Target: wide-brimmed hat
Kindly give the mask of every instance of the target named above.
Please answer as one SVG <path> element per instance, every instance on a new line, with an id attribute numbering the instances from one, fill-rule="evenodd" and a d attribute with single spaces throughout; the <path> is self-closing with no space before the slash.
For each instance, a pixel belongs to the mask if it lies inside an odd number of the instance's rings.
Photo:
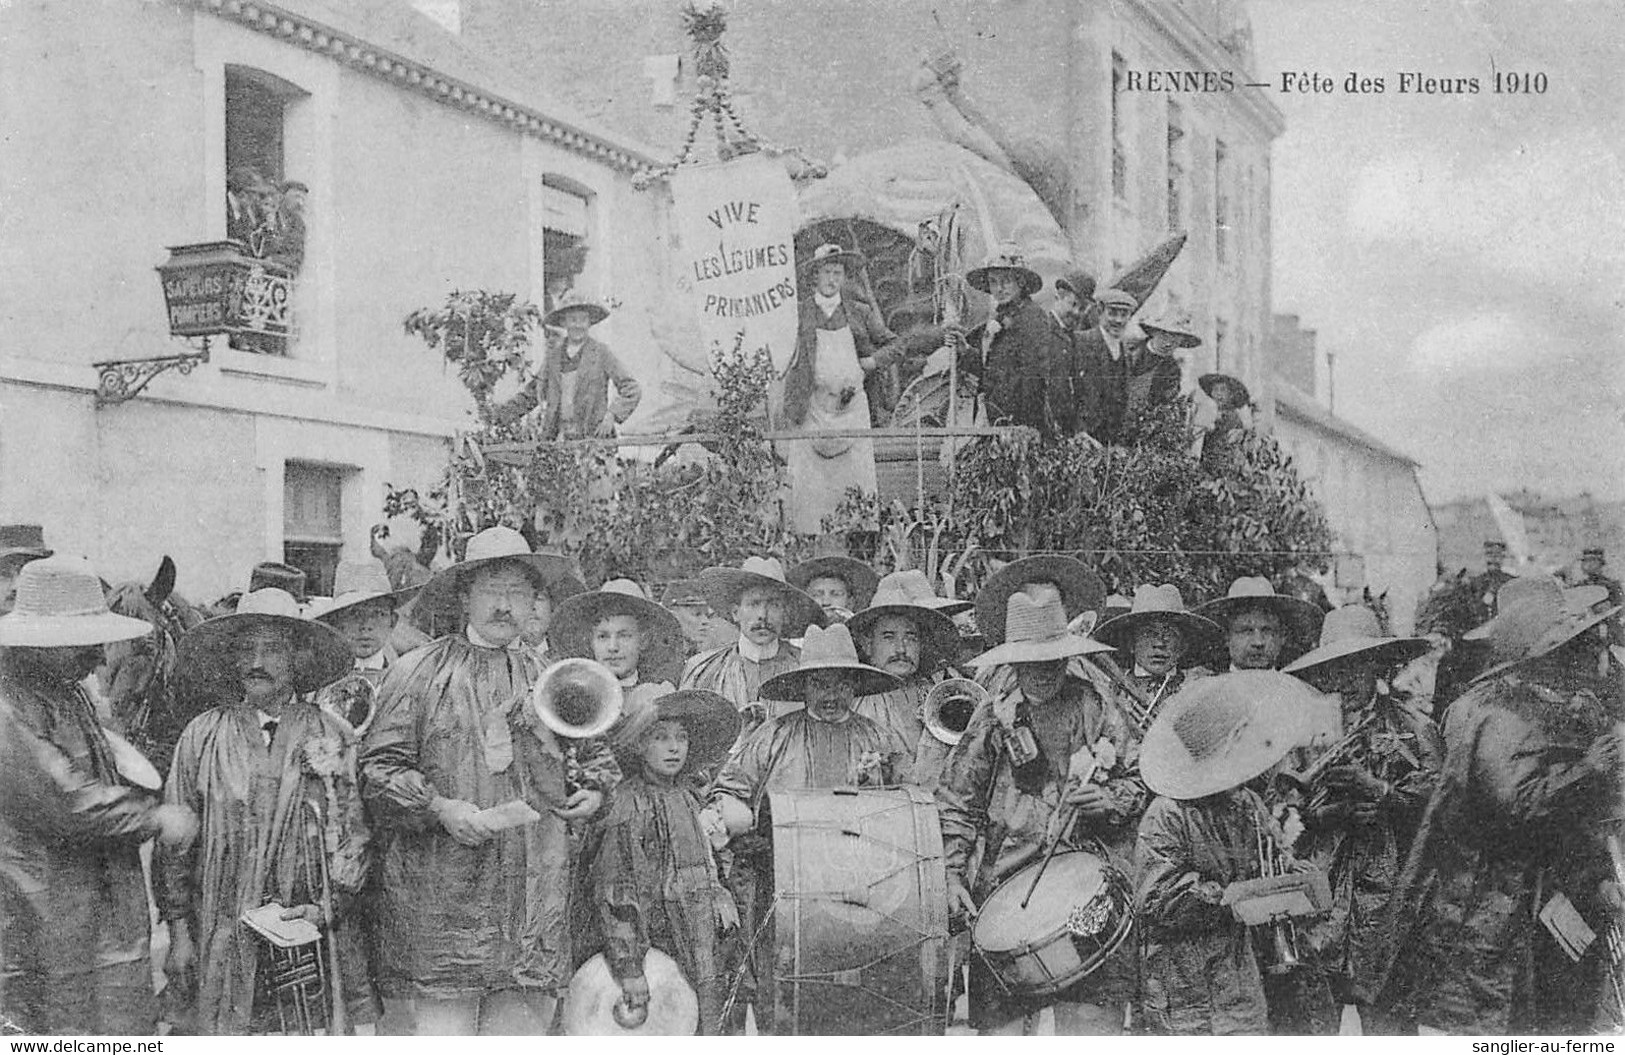
<path id="1" fill-rule="evenodd" d="M 918 629 L 922 644 L 919 673 L 928 674 L 957 659 L 960 646 L 960 633 L 942 603 L 944 599 L 935 596 L 923 572 L 911 569 L 892 573 L 883 578 L 868 606 L 853 616 L 847 624 L 855 638 L 864 638 L 880 618 L 893 615 L 912 619 Z"/>
<path id="2" fill-rule="evenodd" d="M 1043 288 L 1043 278 L 1027 265 L 1025 257 L 1014 243 L 1006 243 L 992 251 L 981 265 L 968 271 L 965 279 L 969 285 L 984 293 L 989 292 L 988 278 L 993 271 L 1008 271 L 1016 275 L 1025 294 L 1031 297 Z"/>
<path id="3" fill-rule="evenodd" d="M 845 555 L 826 555 L 804 561 L 792 567 L 786 574 L 786 581 L 805 593 L 813 580 L 823 577 L 837 578 L 847 585 L 851 598 L 853 612 L 868 606 L 878 586 L 879 576 L 871 567 L 863 562 Z"/>
<path id="4" fill-rule="evenodd" d="M 876 667 L 864 663 L 859 659 L 850 632 L 844 624 L 826 628 L 812 626 L 807 629 L 796 670 L 775 676 L 762 685 L 760 695 L 765 699 L 792 701 L 804 699 L 806 678 L 810 672 L 825 670 L 847 671 L 853 676 L 855 697 L 877 694 L 902 686 L 900 679 Z"/>
<path id="5" fill-rule="evenodd" d="M 1102 307 L 1115 306 L 1127 307 L 1133 310 L 1137 310 L 1139 306 L 1139 301 L 1133 294 L 1121 289 L 1113 287 L 1096 293 L 1095 299 Z"/>
<path id="6" fill-rule="evenodd" d="M 645 954 L 642 973 L 651 994 L 646 1014 L 634 1024 L 628 1019 L 623 1006 L 618 1017 L 616 1008 L 623 998 L 621 986 L 613 976 L 602 953 L 595 954 L 579 968 L 569 982 L 562 1017 L 564 1035 L 587 1036 L 692 1036 L 698 1026 L 699 1006 L 697 996 L 672 957 L 651 947 Z"/>
<path id="7" fill-rule="evenodd" d="M 810 625 L 824 626 L 826 619 L 822 607 L 804 592 L 787 581 L 781 562 L 776 558 L 751 557 L 746 559 L 739 568 L 715 566 L 704 569 L 699 576 L 700 585 L 712 609 L 724 618 L 728 618 L 739 596 L 750 587 L 763 587 L 777 591 L 783 599 L 785 607 L 785 623 L 780 634 L 785 638 L 798 637 Z"/>
<path id="8" fill-rule="evenodd" d="M 1365 605 L 1347 605 L 1325 615 L 1317 647 L 1283 668 L 1283 673 L 1302 674 L 1328 663 L 1353 657 L 1386 667 L 1410 661 L 1426 653 L 1432 645 L 1425 637 L 1399 637 L 1383 635 L 1376 614 Z"/>
<path id="9" fill-rule="evenodd" d="M 1625 606 L 1605 606 L 1607 595 L 1605 588 L 1585 586 L 1566 589 L 1548 580 L 1536 580 L 1543 584 L 1521 595 L 1515 594 L 1510 603 L 1498 601 L 1498 613 L 1486 626 L 1481 637 L 1488 642 L 1492 666 L 1478 675 L 1475 681 L 1497 675 L 1516 665 L 1538 659 L 1556 650 L 1592 628 L 1620 613 Z"/>
<path id="10" fill-rule="evenodd" d="M 863 264 L 866 260 L 860 253 L 848 250 L 836 243 L 825 243 L 818 246 L 810 256 L 802 261 L 799 269 L 805 273 L 809 273 L 825 263 L 837 263 L 847 267 L 855 267 Z"/>
<path id="11" fill-rule="evenodd" d="M 1054 280 L 1055 289 L 1070 293 L 1082 303 L 1086 305 L 1093 297 L 1096 286 L 1096 279 L 1086 271 L 1076 270 L 1068 273 Z"/>
<path id="12" fill-rule="evenodd" d="M 577 291 L 573 291 L 564 297 L 560 303 L 545 316 L 543 322 L 546 327 L 563 327 L 563 314 L 573 311 L 584 311 L 588 313 L 591 325 L 596 325 L 609 316 L 610 312 L 607 307 Z"/>
<path id="13" fill-rule="evenodd" d="M 294 597 L 299 604 L 307 603 L 307 575 L 302 569 L 278 562 L 264 561 L 254 565 L 250 573 L 247 592 L 270 588 L 280 589 Z"/>
<path id="14" fill-rule="evenodd" d="M 481 568 L 502 561 L 514 561 L 525 567 L 541 590 L 546 592 L 555 608 L 571 597 L 587 591 L 585 585 L 574 572 L 573 563 L 562 555 L 533 553 L 521 533 L 508 527 L 498 526 L 483 530 L 468 540 L 463 560 L 438 572 L 422 588 L 412 614 L 413 622 L 428 633 L 433 626 L 457 626 L 462 617 L 459 607 L 459 590 L 469 575 Z"/>
<path id="15" fill-rule="evenodd" d="M 19 570 L 13 610 L 0 618 L 0 646 L 43 648 L 94 646 L 141 637 L 153 632 L 153 625 L 145 621 L 111 613 L 100 580 L 87 558 L 63 554 L 32 559 Z"/>
<path id="16" fill-rule="evenodd" d="M 1178 347 L 1193 348 L 1202 344 L 1202 340 L 1194 331 L 1195 327 L 1187 313 L 1160 315 L 1153 321 L 1141 319 L 1137 325 L 1148 334 L 1162 333 L 1174 338 Z"/>
<path id="17" fill-rule="evenodd" d="M 600 620 L 613 615 L 628 615 L 636 618 L 643 630 L 638 669 L 641 681 L 676 681 L 680 675 L 685 652 L 682 626 L 671 612 L 649 600 L 636 582 L 627 578 L 607 581 L 598 591 L 576 594 L 558 606 L 550 626 L 549 645 L 561 658 L 574 657 L 593 658 L 592 643 L 593 628 Z"/>
<path id="18" fill-rule="evenodd" d="M 1307 742 L 1322 722 L 1329 705 L 1325 697 L 1298 679 L 1277 671 L 1240 671 L 1190 681 L 1167 701 L 1140 746 L 1141 775 L 1152 792 L 1179 800 L 1196 799 L 1233 788 L 1267 771 L 1295 747 Z"/>
<path id="19" fill-rule="evenodd" d="M 1009 599 L 1007 619 L 1002 643 L 973 658 L 969 663 L 978 668 L 1026 662 L 1040 662 L 1111 651 L 1111 647 L 1087 637 L 1069 631 L 1066 615 L 1060 603 L 1055 601 L 1039 604 L 1025 594 L 1017 594 Z"/>
<path id="20" fill-rule="evenodd" d="M 353 665 L 351 650 L 342 637 L 328 625 L 300 616 L 298 602 L 286 591 L 272 586 L 242 594 L 235 613 L 212 618 L 186 632 L 180 639 L 178 653 L 181 664 L 209 673 L 229 669 L 233 661 L 232 649 L 238 633 L 256 626 L 270 625 L 290 631 L 294 637 L 294 689 L 301 694 L 314 692 L 349 672 Z"/>
<path id="21" fill-rule="evenodd" d="M 1215 644 L 1222 635 L 1221 627 L 1210 619 L 1192 612 L 1186 608 L 1181 592 L 1172 584 L 1137 586 L 1129 611 L 1105 620 L 1094 629 L 1093 637 L 1118 649 L 1128 650 L 1131 646 L 1134 630 L 1155 621 L 1166 621 L 1178 627 L 1186 640 L 1187 652 L 1192 653 Z"/>
<path id="22" fill-rule="evenodd" d="M 375 600 L 387 599 L 396 610 L 418 593 L 420 588 L 415 586 L 394 591 L 383 565 L 375 561 L 361 562 L 342 562 L 337 566 L 334 576 L 334 596 L 329 599 L 317 599 L 312 605 L 310 617 L 326 621 L 341 611 Z"/>
<path id="23" fill-rule="evenodd" d="M 677 720 L 683 723 L 689 734 L 689 752 L 684 768 L 687 772 L 708 770 L 724 761 L 738 736 L 742 721 L 739 710 L 726 698 L 713 691 L 698 689 L 685 689 L 665 694 L 631 717 L 625 728 L 615 732 L 615 750 L 630 761 L 644 732 L 658 720 Z M 631 767 L 623 763 L 623 771 Z"/>
<path id="24" fill-rule="evenodd" d="M 1208 373 L 1200 376 L 1198 380 L 1199 388 L 1221 406 L 1238 408 L 1252 404 L 1250 391 L 1240 379 L 1228 374 L 1220 373 Z M 1239 399 L 1234 401 L 1221 398 L 1218 389 L 1229 388 Z"/>
<path id="25" fill-rule="evenodd" d="M 1101 625 L 1110 620 L 1126 614 L 1132 610 L 1133 603 L 1131 599 L 1120 594 L 1113 593 L 1106 598 L 1101 615 Z"/>
<path id="26" fill-rule="evenodd" d="M 1531 575 L 1509 578 L 1495 591 L 1495 600 L 1498 612 L 1529 598 L 1542 597 L 1561 597 L 1565 605 L 1573 609 L 1592 608 L 1608 600 L 1607 588 L 1589 585 L 1566 587 L 1550 576 Z M 1488 639 L 1495 625 L 1495 616 L 1463 633 L 1463 639 L 1469 641 L 1483 641 Z"/>
<path id="27" fill-rule="evenodd" d="M 1277 612 L 1296 647 L 1308 649 L 1316 642 L 1324 616 L 1317 606 L 1300 599 L 1276 593 L 1269 580 L 1262 577 L 1240 577 L 1233 582 L 1226 596 L 1198 606 L 1194 612 L 1218 624 L 1222 633 L 1228 633 L 1230 621 L 1244 611 L 1260 608 Z"/>
<path id="28" fill-rule="evenodd" d="M 1003 567 L 988 579 L 975 598 L 977 627 L 986 639 L 995 645 L 1003 641 L 1009 600 L 1023 585 L 1032 582 L 1052 582 L 1058 587 L 1067 619 L 1072 619 L 1086 611 L 1100 612 L 1104 605 L 1106 587 L 1098 575 L 1076 558 L 1057 555 L 1041 555 L 1019 559 Z"/>
<path id="29" fill-rule="evenodd" d="M 12 558 L 31 560 L 50 557 L 53 551 L 45 546 L 43 530 L 42 525 L 32 524 L 9 524 L 0 526 L 0 563 Z"/>

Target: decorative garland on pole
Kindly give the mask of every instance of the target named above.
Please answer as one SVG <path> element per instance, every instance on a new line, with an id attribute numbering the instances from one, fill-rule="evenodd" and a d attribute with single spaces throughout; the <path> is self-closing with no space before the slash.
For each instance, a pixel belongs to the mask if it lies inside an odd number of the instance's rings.
<path id="1" fill-rule="evenodd" d="M 792 156 L 800 166 L 790 174 L 797 180 L 822 178 L 828 174 L 827 166 L 808 157 L 800 148 L 778 145 L 748 128 L 735 107 L 730 80 L 730 62 L 723 36 L 726 30 L 726 14 L 719 0 L 691 0 L 682 10 L 683 27 L 692 42 L 696 73 L 696 92 L 690 106 L 690 120 L 676 158 L 669 164 L 636 174 L 632 184 L 642 191 L 657 181 L 668 180 L 680 165 L 698 163 L 694 153 L 701 125 L 709 114 L 715 128 L 717 158 L 722 161 L 757 152 L 776 157 Z"/>

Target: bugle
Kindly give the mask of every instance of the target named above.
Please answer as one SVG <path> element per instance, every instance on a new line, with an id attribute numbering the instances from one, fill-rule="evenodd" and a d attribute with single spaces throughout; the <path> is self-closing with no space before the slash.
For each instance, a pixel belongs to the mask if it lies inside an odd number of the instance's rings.
<path id="1" fill-rule="evenodd" d="M 960 742 L 974 712 L 989 699 L 990 692 L 972 679 L 955 678 L 942 681 L 931 688 L 922 704 L 923 725 L 933 738 L 946 745 L 953 746 Z"/>
<path id="2" fill-rule="evenodd" d="M 556 735 L 572 740 L 587 739 L 603 735 L 613 726 L 623 711 L 624 695 L 619 679 L 605 666 L 590 659 L 570 658 L 550 665 L 536 682 L 531 693 L 531 705 L 541 722 Z"/>

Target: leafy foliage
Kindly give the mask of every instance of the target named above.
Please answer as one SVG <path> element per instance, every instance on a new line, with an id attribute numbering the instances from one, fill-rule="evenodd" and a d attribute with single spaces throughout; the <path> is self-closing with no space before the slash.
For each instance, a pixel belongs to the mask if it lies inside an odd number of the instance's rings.
<path id="1" fill-rule="evenodd" d="M 490 395 L 494 387 L 510 370 L 525 373 L 525 354 L 530 346 L 531 335 L 541 327 L 542 312 L 530 301 L 520 301 L 515 294 L 454 291 L 440 310 L 421 309 L 408 315 L 404 322 L 405 333 L 421 337 L 432 350 L 438 350 L 448 362 L 458 367 L 459 377 L 474 399 L 482 424 L 490 424 Z"/>

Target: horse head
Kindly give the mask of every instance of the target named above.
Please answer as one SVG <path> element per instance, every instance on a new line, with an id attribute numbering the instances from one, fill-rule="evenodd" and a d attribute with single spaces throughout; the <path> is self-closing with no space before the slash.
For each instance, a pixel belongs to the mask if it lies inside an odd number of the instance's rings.
<path id="1" fill-rule="evenodd" d="M 173 591 L 177 572 L 173 560 L 165 555 L 151 582 L 127 581 L 111 587 L 106 598 L 111 612 L 149 622 L 154 629 L 144 637 L 105 645 L 100 680 L 115 716 L 130 739 L 150 755 L 161 770 L 167 767 L 171 747 L 183 724 L 174 713 L 172 690 L 180 635 L 203 620 L 204 616 Z"/>

